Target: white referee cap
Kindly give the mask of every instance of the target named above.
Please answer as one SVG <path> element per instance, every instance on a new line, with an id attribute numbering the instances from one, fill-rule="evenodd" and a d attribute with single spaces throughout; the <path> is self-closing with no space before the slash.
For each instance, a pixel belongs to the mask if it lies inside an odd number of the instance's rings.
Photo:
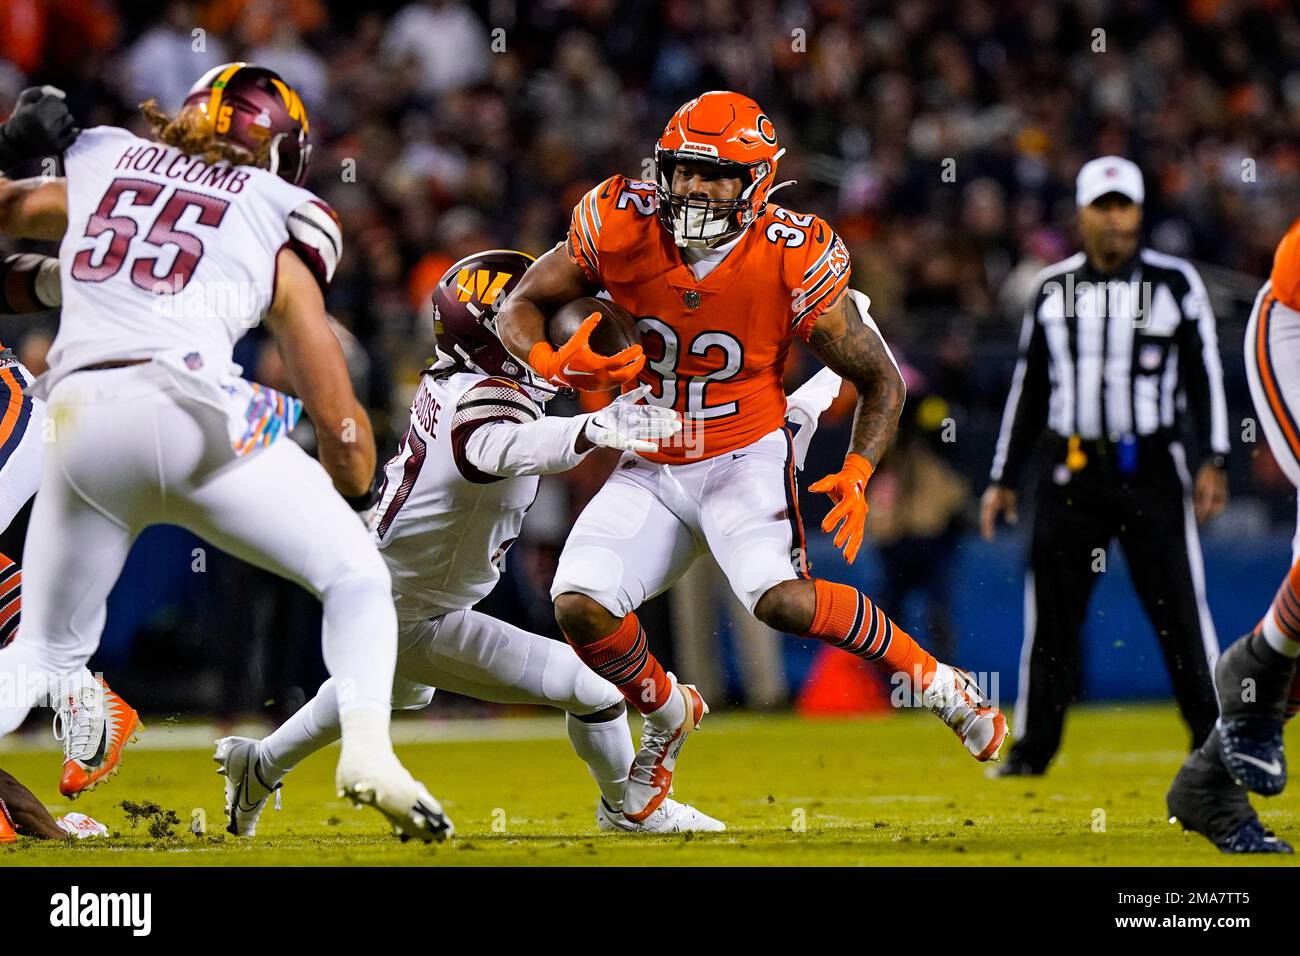
<path id="1" fill-rule="evenodd" d="M 1107 193 L 1116 192 L 1125 196 L 1135 203 L 1142 204 L 1144 200 L 1144 179 L 1138 166 L 1129 160 L 1116 156 L 1105 156 L 1089 161 L 1079 170 L 1076 186 L 1076 199 L 1078 207 L 1084 207 Z"/>

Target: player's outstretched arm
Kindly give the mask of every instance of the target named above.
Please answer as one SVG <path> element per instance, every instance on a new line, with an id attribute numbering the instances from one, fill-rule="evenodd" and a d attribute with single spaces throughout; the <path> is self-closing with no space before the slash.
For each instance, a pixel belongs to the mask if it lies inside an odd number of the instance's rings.
<path id="1" fill-rule="evenodd" d="M 521 394 L 513 395 L 507 390 L 519 387 L 501 379 L 488 379 L 465 392 L 458 404 L 452 428 L 453 451 L 459 468 L 470 480 L 555 474 L 574 468 L 588 452 L 598 447 L 629 451 L 656 452 L 659 442 L 672 438 L 682 429 L 680 415 L 673 410 L 642 403 L 646 390 L 644 386 L 624 394 L 599 411 L 570 418 L 547 418 L 537 406 Z"/>
<path id="2" fill-rule="evenodd" d="M 329 325 L 320 288 L 315 277 L 294 251 L 282 248 L 277 258 L 276 294 L 266 319 L 276 341 L 292 385 L 316 428 L 320 461 L 341 494 L 352 499 L 367 494 L 375 474 L 376 450 L 369 417 L 353 392 L 341 346 Z"/>
<path id="3" fill-rule="evenodd" d="M 548 381 L 582 390 L 606 390 L 632 380 L 645 363 L 639 346 L 634 346 L 613 357 L 599 356 L 589 348 L 587 341 L 599 318 L 585 323 L 570 341 L 556 350 L 546 336 L 546 319 L 562 306 L 578 298 L 592 295 L 599 291 L 579 265 L 569 258 L 562 245 L 557 245 L 529 267 L 498 313 L 497 332 L 504 345 L 517 358 L 525 362 Z"/>
<path id="4" fill-rule="evenodd" d="M 851 564 L 855 560 L 863 538 L 867 513 L 866 486 L 877 464 L 895 435 L 906 395 L 905 382 L 881 336 L 859 311 L 852 293 L 847 293 L 816 320 L 809 339 L 810 346 L 825 365 L 855 385 L 858 398 L 849 450 L 841 470 L 809 486 L 810 491 L 829 494 L 835 504 L 822 523 L 823 532 L 835 531 L 834 542 Z"/>
<path id="5" fill-rule="evenodd" d="M 17 181 L 0 178 L 0 232 L 18 238 L 58 241 L 62 238 L 67 226 L 67 202 L 66 181 L 61 178 L 31 178 Z"/>

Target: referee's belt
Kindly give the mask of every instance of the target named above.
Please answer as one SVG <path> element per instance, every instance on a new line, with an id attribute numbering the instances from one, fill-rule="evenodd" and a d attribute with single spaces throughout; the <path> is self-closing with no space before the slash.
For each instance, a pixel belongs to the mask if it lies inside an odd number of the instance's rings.
<path id="1" fill-rule="evenodd" d="M 1130 474 L 1136 471 L 1141 460 L 1153 451 L 1166 452 L 1172 442 L 1178 438 L 1174 429 L 1163 428 L 1146 435 L 1131 435 L 1118 438 L 1084 438 L 1078 435 L 1064 436 L 1053 432 L 1054 445 L 1053 457 L 1058 463 L 1062 463 L 1072 472 L 1078 472 L 1095 463 L 1115 468 L 1122 474 Z"/>

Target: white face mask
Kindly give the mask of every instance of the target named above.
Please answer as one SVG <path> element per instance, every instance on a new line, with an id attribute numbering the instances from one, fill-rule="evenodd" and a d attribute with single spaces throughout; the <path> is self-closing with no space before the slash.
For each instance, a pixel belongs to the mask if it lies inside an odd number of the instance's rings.
<path id="1" fill-rule="evenodd" d="M 706 206 L 693 204 L 688 201 L 673 218 L 673 238 L 677 247 L 706 248 L 714 245 L 731 230 L 730 216 L 714 219 L 710 217 L 710 211 Z"/>

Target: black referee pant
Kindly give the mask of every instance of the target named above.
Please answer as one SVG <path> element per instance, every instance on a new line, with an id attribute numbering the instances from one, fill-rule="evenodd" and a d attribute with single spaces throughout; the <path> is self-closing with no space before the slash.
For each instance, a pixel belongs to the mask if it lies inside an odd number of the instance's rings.
<path id="1" fill-rule="evenodd" d="M 1101 564 L 1098 559 L 1118 537 L 1136 591 L 1156 632 L 1182 716 L 1192 731 L 1192 748 L 1201 746 L 1219 715 L 1211 676 L 1219 646 L 1204 597 L 1204 575 L 1191 501 L 1191 481 L 1180 444 L 1155 436 L 1138 440 L 1136 466 L 1121 473 L 1116 446 L 1103 442 L 1082 442 L 1087 464 L 1073 473 L 1065 465 L 1067 442 L 1054 436 L 1050 461 L 1039 483 L 1033 525 L 1029 576 L 1026 580 L 1025 634 L 1011 758 L 1042 772 L 1059 748 L 1067 706 L 1079 690 L 1082 670 L 1080 633 Z"/>

